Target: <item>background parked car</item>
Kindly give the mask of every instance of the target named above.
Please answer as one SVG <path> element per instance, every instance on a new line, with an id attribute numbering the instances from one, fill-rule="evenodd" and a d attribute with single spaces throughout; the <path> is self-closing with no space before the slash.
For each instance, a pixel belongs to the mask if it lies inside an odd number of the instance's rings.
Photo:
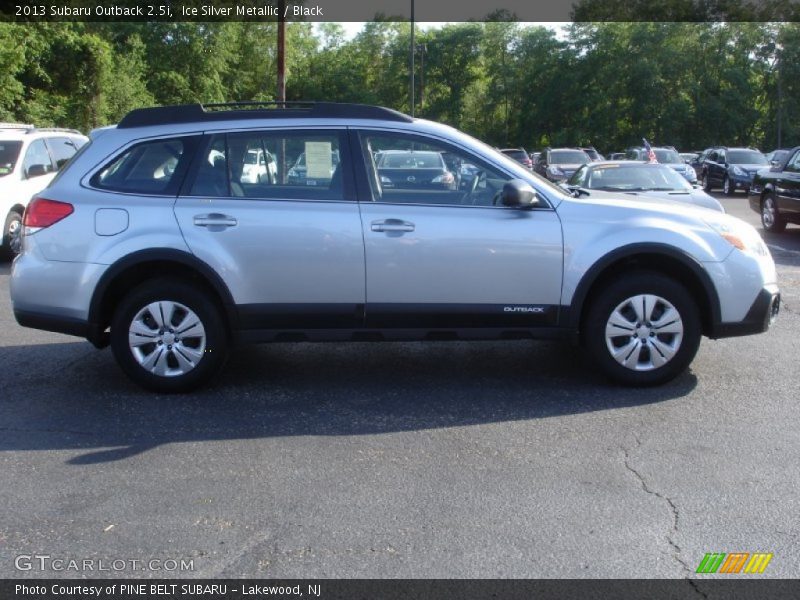
<path id="1" fill-rule="evenodd" d="M 761 219 L 764 229 L 770 232 L 783 232 L 788 222 L 800 224 L 800 146 L 786 151 L 782 162 L 768 169 L 759 170 L 754 177 L 750 191 L 749 202 L 752 209 L 761 214 Z"/>
<path id="2" fill-rule="evenodd" d="M 558 182 L 564 181 L 573 175 L 574 172 L 582 165 L 592 162 L 587 153 L 577 148 L 559 148 L 553 149 L 547 148 L 541 152 L 539 159 L 534 167 L 535 172 L 551 181 Z"/>
<path id="3" fill-rule="evenodd" d="M 690 152 L 684 152 L 679 154 L 686 164 L 690 164 L 699 158 L 700 153 Z"/>
<path id="4" fill-rule="evenodd" d="M 771 166 L 779 166 L 791 151 L 791 149 L 776 149 L 764 155 Z"/>
<path id="5" fill-rule="evenodd" d="M 668 146 L 664 147 L 652 147 L 658 163 L 666 165 L 673 169 L 685 178 L 689 183 L 693 183 L 697 182 L 697 175 L 694 169 L 683 160 L 674 147 Z M 637 146 L 626 149 L 626 159 L 637 161 L 648 161 L 648 150 L 641 146 Z"/>
<path id="6" fill-rule="evenodd" d="M 602 161 L 606 158 L 600 154 L 592 145 L 588 147 L 581 147 L 580 149 L 587 153 L 591 160 L 595 162 Z"/>
<path id="7" fill-rule="evenodd" d="M 384 150 L 380 155 L 380 159 L 377 164 L 377 169 L 381 186 L 385 188 L 404 189 L 404 188 L 415 189 L 423 188 L 432 189 L 454 190 L 458 188 L 455 175 L 448 169 L 441 152 L 428 151 Z"/>
<path id="8" fill-rule="evenodd" d="M 32 125 L 2 123 L 0 127 L 0 221 L 3 225 L 0 252 L 9 258 L 19 253 L 19 237 L 24 211 L 31 197 L 49 184 L 55 175 L 88 139 L 77 130 L 52 128 L 37 128 Z"/>
<path id="9" fill-rule="evenodd" d="M 533 162 L 527 151 L 523 148 L 508 148 L 506 149 L 500 149 L 500 153 L 501 152 L 506 155 L 515 160 L 524 166 L 529 169 L 533 169 Z"/>
<path id="10" fill-rule="evenodd" d="M 611 153 L 608 158 L 610 160 L 624 160 L 626 156 L 625 152 L 618 152 L 616 153 Z"/>
<path id="11" fill-rule="evenodd" d="M 716 199 L 690 184 L 671 168 L 665 165 L 632 161 L 607 161 L 583 165 L 568 181 L 564 186 L 575 195 L 583 194 L 604 197 L 624 197 L 628 195 L 687 203 L 698 206 L 724 212 L 724 208 Z"/>
<path id="12" fill-rule="evenodd" d="M 714 147 L 705 154 L 701 176 L 703 188 L 707 193 L 713 189 L 721 187 L 726 195 L 732 195 L 738 188 L 748 192 L 755 173 L 759 170 L 769 166 L 767 159 L 760 151 L 754 148 Z"/>

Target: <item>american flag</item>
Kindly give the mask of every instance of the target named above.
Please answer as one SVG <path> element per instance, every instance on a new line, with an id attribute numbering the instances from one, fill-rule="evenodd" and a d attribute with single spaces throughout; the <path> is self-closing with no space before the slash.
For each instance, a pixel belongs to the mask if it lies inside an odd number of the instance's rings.
<path id="1" fill-rule="evenodd" d="M 648 161 L 651 163 L 657 163 L 658 161 L 655 153 L 652 149 L 648 141 L 644 137 L 643 140 L 644 146 L 647 151 L 648 155 Z"/>

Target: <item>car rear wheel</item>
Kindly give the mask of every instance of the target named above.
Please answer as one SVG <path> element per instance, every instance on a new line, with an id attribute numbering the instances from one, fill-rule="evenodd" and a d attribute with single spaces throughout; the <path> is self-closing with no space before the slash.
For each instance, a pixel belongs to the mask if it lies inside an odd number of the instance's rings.
<path id="1" fill-rule="evenodd" d="M 207 382 L 222 369 L 227 356 L 228 337 L 219 308 L 205 290 L 188 283 L 165 279 L 155 279 L 138 286 L 117 307 L 111 325 L 111 347 L 116 360 L 123 371 L 137 384 L 152 391 L 171 393 L 190 391 Z"/>
<path id="2" fill-rule="evenodd" d="M 698 308 L 691 296 L 678 281 L 655 272 L 637 271 L 627 273 L 609 284 L 597 295 L 589 309 L 584 328 L 584 345 L 604 373 L 612 379 L 625 385 L 644 386 L 661 384 L 674 378 L 688 367 L 697 352 L 701 336 L 701 326 Z"/>
<path id="3" fill-rule="evenodd" d="M 779 233 L 784 231 L 786 227 L 786 220 L 780 215 L 775 198 L 773 193 L 769 193 L 763 198 L 761 208 L 761 219 L 763 227 L 766 231 L 773 233 Z"/>
<path id="4" fill-rule="evenodd" d="M 708 172 L 704 172 L 702 175 L 702 187 L 705 192 L 709 193 L 712 189 L 708 175 Z"/>
<path id="5" fill-rule="evenodd" d="M 2 251 L 8 258 L 12 258 L 19 254 L 21 246 L 22 214 L 12 210 L 8 214 L 6 218 L 3 231 L 2 246 Z"/>

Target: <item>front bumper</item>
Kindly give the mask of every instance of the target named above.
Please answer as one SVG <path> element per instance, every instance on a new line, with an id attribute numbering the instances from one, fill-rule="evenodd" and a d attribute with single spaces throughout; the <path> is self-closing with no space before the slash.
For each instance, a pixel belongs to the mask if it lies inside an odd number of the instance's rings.
<path id="1" fill-rule="evenodd" d="M 753 179 L 753 175 L 747 175 L 741 176 L 739 175 L 729 174 L 729 178 L 735 189 L 741 189 L 745 190 L 749 192 L 750 187 L 752 184 Z"/>
<path id="2" fill-rule="evenodd" d="M 775 321 L 780 310 L 780 293 L 777 286 L 766 286 L 760 292 L 742 321 L 730 323 L 719 323 L 710 336 L 715 339 L 756 334 L 766 332 Z"/>

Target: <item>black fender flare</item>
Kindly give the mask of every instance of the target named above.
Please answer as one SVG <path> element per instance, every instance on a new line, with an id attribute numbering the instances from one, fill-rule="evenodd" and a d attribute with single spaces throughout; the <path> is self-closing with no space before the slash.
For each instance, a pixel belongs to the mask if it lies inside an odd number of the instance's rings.
<path id="1" fill-rule="evenodd" d="M 100 326 L 102 306 L 104 299 L 109 288 L 119 275 L 137 265 L 149 262 L 170 262 L 183 265 L 199 274 L 214 290 L 219 296 L 232 331 L 238 327 L 238 317 L 233 298 L 226 284 L 214 269 L 191 253 L 173 248 L 151 248 L 134 252 L 121 258 L 110 266 L 101 277 L 96 286 L 90 304 L 88 322 L 96 326 Z"/>
<path id="2" fill-rule="evenodd" d="M 632 258 L 639 255 L 660 255 L 676 261 L 693 273 L 701 284 L 709 304 L 711 321 L 710 325 L 712 333 L 717 330 L 721 321 L 721 311 L 719 298 L 716 288 L 700 262 L 689 254 L 682 250 L 666 244 L 644 242 L 627 245 L 616 249 L 597 260 L 584 274 L 577 287 L 569 305 L 564 325 L 576 331 L 580 328 L 580 320 L 589 291 L 598 279 L 611 265 L 627 258 Z"/>

